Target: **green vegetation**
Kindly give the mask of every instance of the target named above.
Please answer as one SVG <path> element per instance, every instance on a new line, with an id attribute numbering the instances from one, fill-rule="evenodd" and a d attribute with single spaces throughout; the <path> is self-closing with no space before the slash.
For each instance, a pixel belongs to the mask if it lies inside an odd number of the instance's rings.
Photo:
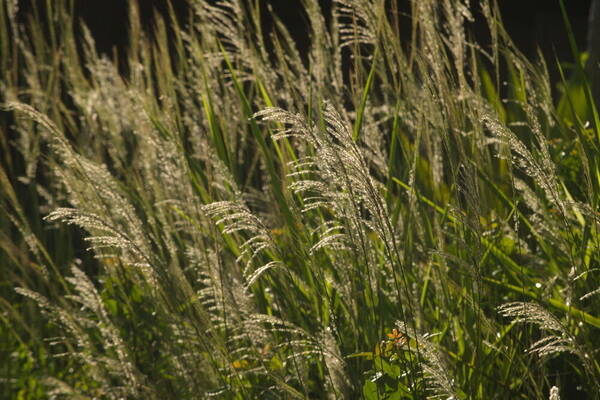
<path id="1" fill-rule="evenodd" d="M 16 24 L 15 0 L 0 3 L 0 231 L 0 396 L 7 398 L 131 399 L 250 398 L 481 399 L 548 399 L 597 397 L 600 392 L 600 369 L 597 346 L 600 340 L 600 123 L 581 64 L 586 57 L 573 46 L 575 69 L 563 72 L 562 98 L 554 100 L 544 61 L 531 62 L 516 50 L 503 28 L 496 5 L 484 0 L 475 16 L 461 0 L 412 0 L 412 19 L 402 19 L 382 0 L 334 0 L 332 15 L 324 15 L 317 0 L 303 0 L 305 18 L 310 28 L 310 49 L 304 58 L 284 25 L 273 15 L 267 32 L 260 1 L 223 0 L 214 5 L 194 0 L 189 21 L 156 15 L 153 33 L 142 30 L 134 0 L 130 4 L 129 49 L 115 61 L 97 54 L 90 34 L 73 19 L 73 1 L 55 0 L 21 27 Z M 470 40 L 464 26 L 473 17 L 486 20 L 492 45 L 484 49 Z M 402 23 L 411 23 L 411 37 L 398 38 Z"/>

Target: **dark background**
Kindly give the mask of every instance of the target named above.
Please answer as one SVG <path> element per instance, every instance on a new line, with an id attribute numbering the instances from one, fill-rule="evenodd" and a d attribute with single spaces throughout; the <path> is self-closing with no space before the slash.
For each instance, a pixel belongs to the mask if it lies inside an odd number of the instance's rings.
<path id="1" fill-rule="evenodd" d="M 562 60 L 569 60 L 570 51 L 558 0 L 498 0 L 506 29 L 520 49 L 531 58 L 535 57 L 536 47 L 540 47 L 549 64 L 553 63 L 555 54 Z M 97 47 L 100 52 L 107 54 L 121 53 L 127 44 L 127 1 L 139 1 L 143 24 L 149 29 L 152 25 L 154 10 L 166 14 L 168 0 L 75 0 L 75 13 L 87 24 L 96 40 Z M 278 15 L 287 25 L 297 41 L 301 52 L 306 46 L 308 38 L 304 16 L 300 12 L 300 0 L 261 0 L 263 4 L 270 4 Z M 590 6 L 590 0 L 564 0 L 579 47 L 585 50 L 588 11 Z M 20 0 L 20 16 L 23 22 L 31 9 L 31 4 L 36 3 L 39 7 L 43 7 L 44 0 Z M 170 0 L 182 22 L 189 11 L 185 0 Z M 320 0 L 325 11 L 330 7 L 331 0 Z M 402 9 L 408 13 L 407 0 L 399 0 Z M 478 14 L 478 0 L 471 0 L 472 8 Z M 483 26 L 475 24 L 473 32 L 483 31 Z"/>

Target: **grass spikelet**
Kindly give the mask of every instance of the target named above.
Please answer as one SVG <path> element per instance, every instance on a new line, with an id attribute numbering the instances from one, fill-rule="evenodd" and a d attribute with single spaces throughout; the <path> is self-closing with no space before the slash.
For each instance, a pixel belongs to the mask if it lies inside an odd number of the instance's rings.
<path id="1" fill-rule="evenodd" d="M 543 307 L 536 303 L 514 302 L 512 303 L 508 303 L 498 307 L 498 311 L 505 317 L 512 317 L 514 322 L 522 322 L 531 323 L 537 325 L 542 329 L 564 333 L 564 328 L 557 318 Z"/>
<path id="2" fill-rule="evenodd" d="M 428 382 L 428 391 L 432 392 L 432 397 L 436 398 L 440 397 L 458 399 L 465 397 L 459 394 L 452 378 L 448 373 L 449 369 L 445 364 L 439 351 L 430 339 L 433 335 L 423 335 L 418 333 L 401 321 L 396 323 L 399 332 L 407 332 L 409 338 L 417 342 L 423 359 L 421 366 Z"/>

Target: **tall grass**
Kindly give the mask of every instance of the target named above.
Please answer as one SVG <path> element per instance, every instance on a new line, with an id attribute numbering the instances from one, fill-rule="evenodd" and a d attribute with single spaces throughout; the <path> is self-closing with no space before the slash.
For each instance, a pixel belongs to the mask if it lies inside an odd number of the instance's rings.
<path id="1" fill-rule="evenodd" d="M 16 23 L 16 1 L 4 1 L 0 8 L 1 183 L 0 252 L 5 277 L 0 288 L 1 392 L 8 398 L 251 398 L 480 399 L 598 397 L 600 377 L 596 344 L 600 338 L 599 277 L 600 124 L 581 65 L 577 83 L 563 78 L 563 98 L 554 100 L 544 60 L 531 61 L 519 53 L 504 30 L 496 3 L 483 0 L 478 8 L 459 0 L 413 0 L 410 19 L 400 17 L 384 0 L 334 0 L 331 15 L 325 15 L 317 0 L 302 0 L 310 31 L 310 51 L 301 55 L 285 25 L 273 13 L 264 25 L 264 4 L 243 0 L 191 1 L 189 20 L 156 14 L 153 32 L 143 31 L 135 1 L 129 2 L 129 48 L 118 60 L 97 53 L 90 33 L 73 18 L 73 1 L 56 0 L 21 26 Z M 476 17 L 486 20 L 491 46 L 483 48 L 470 38 L 465 26 Z M 410 23 L 410 37 L 399 37 L 399 25 Z M 575 47 L 576 64 L 583 59 Z"/>

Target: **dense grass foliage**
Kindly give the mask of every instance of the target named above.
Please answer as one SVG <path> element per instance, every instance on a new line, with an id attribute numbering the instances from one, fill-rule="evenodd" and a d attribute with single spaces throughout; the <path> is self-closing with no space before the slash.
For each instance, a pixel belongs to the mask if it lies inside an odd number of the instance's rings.
<path id="1" fill-rule="evenodd" d="M 331 15 L 324 15 L 317 0 L 302 1 L 311 41 L 309 53 L 301 55 L 285 26 L 272 14 L 268 26 L 259 0 L 190 1 L 193 11 L 187 21 L 157 15 L 153 32 L 142 31 L 135 1 L 130 2 L 129 49 L 117 61 L 97 54 L 90 34 L 73 19 L 71 0 L 55 0 L 21 27 L 15 20 L 17 1 L 0 2 L 0 255 L 3 273 L 0 289 L 0 392 L 5 398 L 156 399 L 223 398 L 520 399 L 596 398 L 600 390 L 597 346 L 600 340 L 600 156 L 600 122 L 583 71 L 584 56 L 573 45 L 574 69 L 563 71 L 563 83 L 549 82 L 544 60 L 530 61 L 517 51 L 504 31 L 495 3 L 482 0 L 477 8 L 461 0 L 413 0 L 411 18 L 402 18 L 383 0 L 334 0 Z M 474 17 L 487 21 L 490 46 L 480 47 L 464 28 Z M 400 37 L 401 24 L 411 24 L 409 37 Z M 562 87 L 562 99 L 551 97 L 555 85 Z"/>

